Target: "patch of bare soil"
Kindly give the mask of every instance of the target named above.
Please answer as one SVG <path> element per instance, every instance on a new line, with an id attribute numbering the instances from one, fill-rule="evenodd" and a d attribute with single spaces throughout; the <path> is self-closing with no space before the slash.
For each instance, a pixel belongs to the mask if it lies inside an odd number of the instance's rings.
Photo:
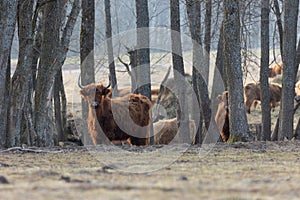
<path id="1" fill-rule="evenodd" d="M 135 147 L 122 146 L 117 148 L 130 154 L 117 153 L 108 146 L 100 146 L 96 148 L 72 146 L 62 148 L 42 149 L 15 149 L 8 151 L 0 151 L 0 199 L 180 199 L 298 199 L 300 195 L 300 141 L 291 141 L 289 142 L 263 142 L 245 143 L 217 144 L 213 146 L 205 146 L 201 149 L 196 146 L 191 146 L 167 164 L 163 164 L 168 157 L 176 154 L 181 147 L 175 146 L 170 147 L 158 155 L 154 153 L 166 148 L 165 146 Z M 129 173 L 135 166 L 138 172 L 142 169 L 157 169 L 143 173 Z M 131 167 L 132 160 L 136 161 Z M 107 162 L 111 159 L 115 162 Z"/>

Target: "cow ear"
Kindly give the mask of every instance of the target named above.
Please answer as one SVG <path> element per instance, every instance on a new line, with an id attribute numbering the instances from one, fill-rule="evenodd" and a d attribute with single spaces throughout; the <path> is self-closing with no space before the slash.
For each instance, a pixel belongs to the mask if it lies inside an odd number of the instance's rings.
<path id="1" fill-rule="evenodd" d="M 81 97 L 84 98 L 89 95 L 88 94 L 88 93 L 86 89 L 81 89 L 80 92 Z"/>

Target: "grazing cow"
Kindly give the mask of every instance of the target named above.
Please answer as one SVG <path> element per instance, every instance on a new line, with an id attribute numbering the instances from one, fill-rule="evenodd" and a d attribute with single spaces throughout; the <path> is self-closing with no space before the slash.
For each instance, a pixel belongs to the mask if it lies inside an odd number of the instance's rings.
<path id="1" fill-rule="evenodd" d="M 87 122 L 89 131 L 95 145 L 100 143 L 104 143 L 107 138 L 112 141 L 122 141 L 130 139 L 131 143 L 134 145 L 145 145 L 149 144 L 149 129 L 150 117 L 151 101 L 146 97 L 139 94 L 129 94 L 124 96 L 111 99 L 111 90 L 108 86 L 104 86 L 102 82 L 99 84 L 91 84 L 84 87 L 81 86 L 80 95 L 88 103 L 89 111 Z M 106 138 L 104 137 L 103 133 L 105 134 Z"/>
<path id="2" fill-rule="evenodd" d="M 228 91 L 225 91 L 221 94 L 223 95 L 218 95 L 217 99 L 219 100 L 218 109 L 215 118 L 216 123 L 218 127 L 223 142 L 226 142 L 229 138 L 230 134 L 229 129 L 229 106 L 228 95 Z"/>
<path id="3" fill-rule="evenodd" d="M 278 75 L 282 74 L 283 67 L 283 63 L 281 62 L 282 63 L 278 63 L 274 65 L 271 67 L 269 67 L 268 76 L 269 78 L 273 78 L 277 76 Z"/>
<path id="4" fill-rule="evenodd" d="M 154 134 L 154 140 L 155 144 L 164 144 L 177 143 L 179 142 L 178 133 L 177 135 L 178 129 L 178 123 L 177 118 L 174 118 L 170 119 L 166 119 L 160 120 L 156 122 L 153 124 Z M 189 122 L 190 136 L 190 143 L 193 144 L 195 140 L 196 130 L 196 126 L 194 120 L 190 120 Z"/>
<path id="5" fill-rule="evenodd" d="M 253 103 L 261 100 L 260 95 L 260 83 L 248 83 L 244 88 L 245 107 L 247 113 L 250 113 L 250 108 Z M 281 86 L 278 84 L 274 83 L 270 83 L 269 85 L 270 97 L 270 107 L 274 109 L 278 104 L 278 103 L 281 99 Z"/>

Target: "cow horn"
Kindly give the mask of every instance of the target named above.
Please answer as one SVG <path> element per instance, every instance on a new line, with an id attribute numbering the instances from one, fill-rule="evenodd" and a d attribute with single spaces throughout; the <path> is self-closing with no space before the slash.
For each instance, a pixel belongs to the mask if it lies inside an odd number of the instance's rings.
<path id="1" fill-rule="evenodd" d="M 81 73 L 78 78 L 78 86 L 79 88 L 84 89 L 85 87 L 81 85 L 80 81 L 81 79 Z"/>
<path id="2" fill-rule="evenodd" d="M 108 89 L 111 85 L 110 83 L 104 88 Z"/>

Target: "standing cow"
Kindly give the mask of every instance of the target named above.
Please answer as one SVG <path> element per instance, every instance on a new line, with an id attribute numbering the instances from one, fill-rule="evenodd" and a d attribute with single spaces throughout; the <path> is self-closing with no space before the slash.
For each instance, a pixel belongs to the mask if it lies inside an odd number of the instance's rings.
<path id="1" fill-rule="evenodd" d="M 215 118 L 216 123 L 218 127 L 223 142 L 226 142 L 229 138 L 230 134 L 229 127 L 229 108 L 228 91 L 224 91 L 221 96 L 219 94 L 217 98 L 219 102 L 218 107 L 218 109 Z"/>
<path id="2" fill-rule="evenodd" d="M 84 87 L 79 84 L 81 88 L 80 93 L 81 97 L 88 103 L 89 112 L 87 121 L 89 132 L 95 145 L 100 143 L 104 143 L 107 138 L 111 141 L 119 140 L 121 141 L 130 139 L 131 143 L 134 145 L 149 145 L 149 132 L 150 116 L 151 102 L 147 97 L 139 94 L 129 94 L 122 97 L 110 98 L 112 90 L 108 86 L 104 86 L 102 82 L 98 84 L 90 84 Z"/>
<path id="3" fill-rule="evenodd" d="M 248 83 L 244 88 L 245 107 L 247 113 L 250 113 L 250 108 L 253 103 L 261 100 L 260 95 L 260 83 Z M 281 99 L 281 87 L 279 84 L 275 83 L 271 83 L 269 84 L 270 100 L 270 107 L 274 109 L 278 104 L 278 103 Z"/>

